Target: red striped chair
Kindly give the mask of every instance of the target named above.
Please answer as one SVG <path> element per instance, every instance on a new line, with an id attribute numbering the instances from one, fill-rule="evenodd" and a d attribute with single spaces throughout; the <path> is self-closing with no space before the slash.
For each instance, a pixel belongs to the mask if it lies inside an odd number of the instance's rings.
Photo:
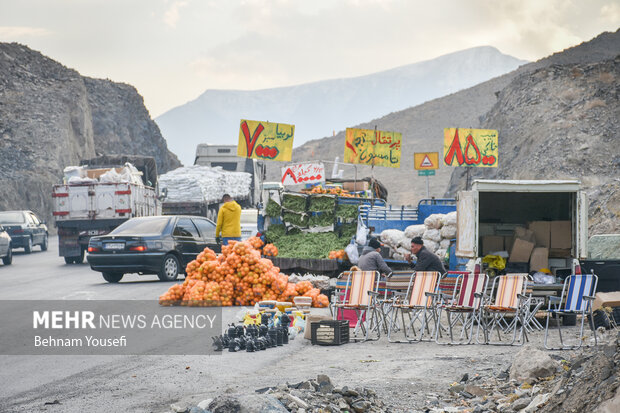
<path id="1" fill-rule="evenodd" d="M 352 338 L 352 341 L 365 341 L 371 339 L 371 333 L 376 333 L 376 339 L 380 338 L 381 325 L 378 310 L 378 291 L 380 276 L 377 271 L 347 271 L 339 275 L 339 281 L 347 280 L 343 285 L 340 281 L 337 285 L 337 289 L 333 306 L 335 310 L 333 313 L 335 319 L 342 319 L 344 314 L 345 310 L 353 310 L 355 315 Z M 361 332 L 363 338 L 358 337 Z"/>
<path id="2" fill-rule="evenodd" d="M 530 302 L 530 299 L 525 295 L 527 287 L 528 278 L 528 274 L 508 274 L 495 277 L 490 297 L 496 297 L 492 303 L 483 304 L 481 308 L 480 322 L 477 331 L 477 341 L 478 339 L 481 326 L 484 334 L 484 339 L 483 343 L 487 344 L 502 345 L 512 345 L 516 343 L 521 346 L 527 338 L 527 333 L 524 327 Z M 507 333 L 512 331 L 512 338 L 510 342 L 502 342 L 502 333 Z M 495 330 L 498 335 L 498 341 L 494 342 L 490 338 Z M 506 318 L 509 316 L 513 317 L 511 321 Z M 517 339 L 517 330 L 520 332 Z"/>
<path id="3" fill-rule="evenodd" d="M 402 329 L 406 342 L 423 341 L 425 332 L 431 337 L 430 322 L 436 323 L 437 318 L 435 303 L 438 297 L 437 290 L 441 275 L 439 272 L 423 272 L 419 271 L 412 274 L 408 289 L 403 301 L 399 300 L 398 296 L 394 298 L 392 316 L 389 323 L 388 338 L 389 342 L 404 342 L 392 340 L 392 335 L 397 329 L 396 321 L 400 312 L 402 320 Z M 408 320 L 405 319 L 405 314 L 408 314 Z"/>
<path id="4" fill-rule="evenodd" d="M 454 285 L 451 297 L 448 300 L 444 294 L 441 295 L 437 311 L 439 321 L 436 325 L 435 334 L 435 341 L 439 344 L 470 344 L 472 340 L 474 324 L 479 324 L 480 320 L 479 314 L 483 296 L 486 290 L 488 282 L 488 276 L 484 273 L 472 274 L 468 272 L 462 272 L 458 276 Z M 449 333 L 450 342 L 440 341 L 441 332 L 447 329 Z M 441 322 L 441 313 L 443 310 L 446 314 L 447 322 L 445 328 Z M 457 339 L 456 340 L 453 331 L 461 329 Z M 451 316 L 455 315 L 454 320 Z"/>

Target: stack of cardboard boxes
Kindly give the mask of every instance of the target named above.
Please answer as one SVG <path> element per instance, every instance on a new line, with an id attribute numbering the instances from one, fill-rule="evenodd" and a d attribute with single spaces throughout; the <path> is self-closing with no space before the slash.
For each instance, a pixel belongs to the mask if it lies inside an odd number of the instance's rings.
<path id="1" fill-rule="evenodd" d="M 571 221 L 533 221 L 528 223 L 527 228 L 522 226 L 516 226 L 512 236 L 488 235 L 482 236 L 482 248 L 483 256 L 500 251 L 507 251 L 509 255 L 508 263 L 519 265 L 523 268 L 527 267 L 531 271 L 537 271 L 543 268 L 550 269 L 550 259 L 564 259 L 570 256 L 572 242 Z"/>

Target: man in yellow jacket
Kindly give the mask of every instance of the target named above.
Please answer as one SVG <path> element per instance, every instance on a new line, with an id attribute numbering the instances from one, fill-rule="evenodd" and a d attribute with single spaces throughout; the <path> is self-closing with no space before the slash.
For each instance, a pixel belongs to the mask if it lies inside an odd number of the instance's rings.
<path id="1" fill-rule="evenodd" d="M 239 204 L 235 202 L 229 194 L 225 194 L 222 199 L 223 204 L 220 208 L 218 214 L 216 228 L 216 240 L 221 240 L 224 246 L 231 240 L 241 241 L 241 228 L 240 224 L 241 208 Z"/>

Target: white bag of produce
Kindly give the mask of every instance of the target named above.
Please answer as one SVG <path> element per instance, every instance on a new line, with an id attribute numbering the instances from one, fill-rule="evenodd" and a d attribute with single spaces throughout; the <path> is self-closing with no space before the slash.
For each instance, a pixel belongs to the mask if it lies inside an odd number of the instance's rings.
<path id="1" fill-rule="evenodd" d="M 404 232 L 406 237 L 410 239 L 416 237 L 421 237 L 425 231 L 427 227 L 423 224 L 419 224 L 417 225 L 412 225 L 407 227 Z"/>
<path id="2" fill-rule="evenodd" d="M 443 249 L 439 249 L 435 252 L 438 257 L 442 260 L 445 258 L 446 252 L 448 250 Z"/>
<path id="3" fill-rule="evenodd" d="M 383 231 L 380 236 L 382 242 L 394 249 L 398 248 L 401 242 L 405 240 L 406 238 L 403 231 L 393 229 L 389 229 Z"/>
<path id="4" fill-rule="evenodd" d="M 441 228 L 440 232 L 442 238 L 447 239 L 452 239 L 456 237 L 457 229 L 456 225 L 445 225 Z"/>
<path id="5" fill-rule="evenodd" d="M 425 239 L 424 240 L 424 246 L 430 251 L 434 253 L 435 252 L 439 249 L 439 244 L 436 242 L 431 240 Z"/>
<path id="6" fill-rule="evenodd" d="M 100 176 L 99 180 L 103 183 L 118 183 L 122 182 L 122 176 L 118 173 L 116 172 L 115 168 L 112 168 Z"/>
<path id="7" fill-rule="evenodd" d="M 443 221 L 443 225 L 446 226 L 446 225 L 455 226 L 457 225 L 457 213 L 458 212 L 454 211 L 444 215 Z"/>
<path id="8" fill-rule="evenodd" d="M 393 256 L 394 259 L 400 261 L 405 261 L 405 257 L 402 255 L 398 253 L 395 253 Z"/>
<path id="9" fill-rule="evenodd" d="M 427 229 L 424 233 L 422 237 L 425 240 L 430 240 L 435 242 L 438 243 L 440 242 L 442 237 L 439 229 Z"/>
<path id="10" fill-rule="evenodd" d="M 447 250 L 450 246 L 450 239 L 442 239 L 439 244 L 439 248 L 441 249 L 445 249 Z"/>
<path id="11" fill-rule="evenodd" d="M 406 248 L 401 247 L 397 248 L 397 249 L 395 254 L 399 254 L 403 256 L 407 254 L 411 254 L 411 250 Z"/>
<path id="12" fill-rule="evenodd" d="M 405 236 L 399 243 L 399 247 L 401 247 L 406 249 L 410 249 L 411 245 L 411 238 L 409 238 Z"/>
<path id="13" fill-rule="evenodd" d="M 348 259 L 351 264 L 357 264 L 359 260 L 359 257 L 357 245 L 353 243 L 354 244 L 348 244 L 345 249 L 345 253 L 347 254 Z"/>
<path id="14" fill-rule="evenodd" d="M 431 215 L 425 219 L 424 224 L 428 229 L 438 229 L 442 227 L 444 214 L 433 214 Z"/>

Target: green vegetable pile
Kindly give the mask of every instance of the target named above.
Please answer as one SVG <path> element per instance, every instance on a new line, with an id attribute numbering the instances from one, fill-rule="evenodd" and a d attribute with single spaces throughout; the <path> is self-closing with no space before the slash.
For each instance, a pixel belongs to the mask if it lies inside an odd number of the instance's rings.
<path id="1" fill-rule="evenodd" d="M 350 238 L 341 238 L 331 231 L 324 233 L 301 233 L 293 235 L 287 235 L 279 238 L 274 243 L 278 249 L 278 257 L 291 258 L 322 259 L 327 259 L 330 251 L 344 249 L 350 242 Z"/>
<path id="2" fill-rule="evenodd" d="M 308 215 L 295 213 L 296 212 L 284 211 L 282 218 L 284 222 L 301 227 L 307 227 L 309 219 Z"/>
<path id="3" fill-rule="evenodd" d="M 335 207 L 335 203 L 336 199 L 334 196 L 318 195 L 312 195 L 310 198 L 308 211 L 333 211 Z"/>
<path id="4" fill-rule="evenodd" d="M 266 210 L 266 215 L 270 217 L 279 217 L 281 213 L 281 207 L 277 202 L 270 198 L 267 203 Z"/>
<path id="5" fill-rule="evenodd" d="M 306 196 L 302 195 L 293 194 L 289 194 L 285 193 L 282 200 L 282 207 L 288 210 L 298 212 L 306 212 Z"/>
<path id="6" fill-rule="evenodd" d="M 336 212 L 336 216 L 340 218 L 347 219 L 357 219 L 358 215 L 358 205 L 352 205 L 342 204 L 337 206 Z"/>
<path id="7" fill-rule="evenodd" d="M 340 231 L 340 237 L 350 239 L 357 234 L 357 223 L 355 222 L 353 223 L 346 223 L 341 225 L 339 229 Z"/>
<path id="8" fill-rule="evenodd" d="M 278 239 L 286 234 L 286 229 L 285 225 L 281 224 L 270 224 L 265 234 L 266 240 L 269 243 L 275 243 Z"/>
<path id="9" fill-rule="evenodd" d="M 310 216 L 309 221 L 309 227 L 322 227 L 332 225 L 334 222 L 334 216 L 333 212 L 323 212 Z"/>

